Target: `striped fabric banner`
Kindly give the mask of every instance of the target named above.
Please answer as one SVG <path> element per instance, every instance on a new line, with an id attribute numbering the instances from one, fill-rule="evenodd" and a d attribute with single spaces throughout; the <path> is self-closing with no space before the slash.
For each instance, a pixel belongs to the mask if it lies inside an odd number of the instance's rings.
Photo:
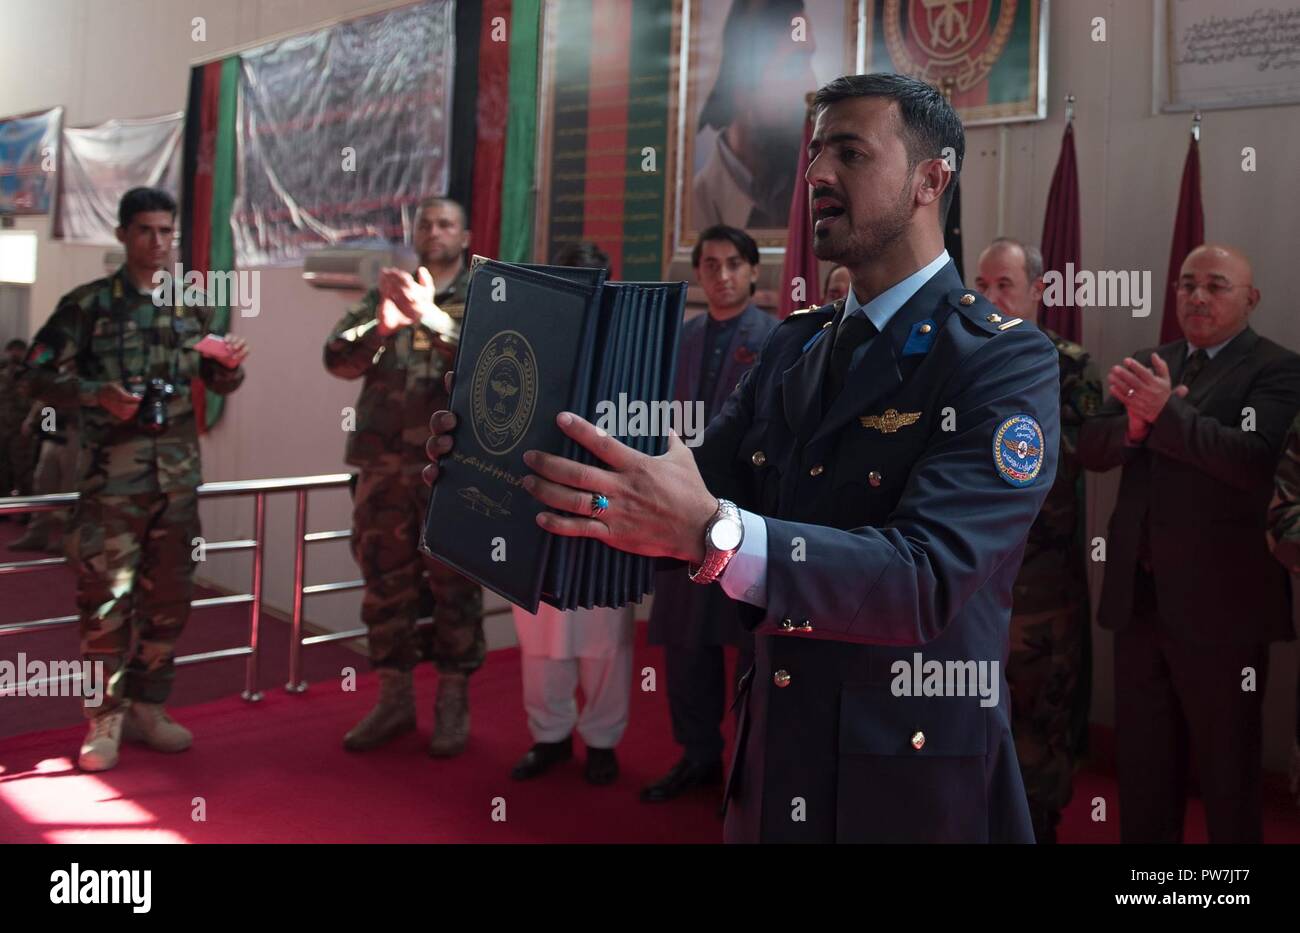
<path id="1" fill-rule="evenodd" d="M 235 185 L 235 124 L 237 109 L 239 58 L 233 57 L 192 68 L 183 157 L 184 193 L 181 201 L 182 263 L 187 272 L 229 271 L 233 270 L 233 236 L 229 225 Z M 200 434 L 215 425 L 222 412 L 224 399 L 207 391 L 199 379 L 191 387 L 196 420 Z M 229 306 L 218 308 L 212 325 L 215 333 L 225 333 L 229 326 Z"/>
<path id="2" fill-rule="evenodd" d="M 672 5 L 668 0 L 560 0 L 550 7 L 557 21 L 547 32 L 554 37 L 552 86 L 541 91 L 550 98 L 551 123 L 549 195 L 547 200 L 545 242 L 551 256 L 567 245 L 582 241 L 595 242 L 611 259 L 611 276 L 628 280 L 658 280 L 663 274 L 663 208 L 668 159 L 668 123 Z"/>
<path id="3" fill-rule="evenodd" d="M 504 162 L 501 215 L 501 235 L 497 258 L 509 262 L 526 262 L 531 260 L 533 251 L 533 184 L 535 164 L 537 121 L 537 78 L 541 0 L 513 0 L 509 32 L 509 99 Z"/>
<path id="4" fill-rule="evenodd" d="M 475 171 L 470 208 L 471 224 L 471 252 L 496 257 L 500 246 L 506 138 L 509 96 L 511 0 L 484 0 L 478 36 L 478 52 L 475 148 L 470 159 Z"/>

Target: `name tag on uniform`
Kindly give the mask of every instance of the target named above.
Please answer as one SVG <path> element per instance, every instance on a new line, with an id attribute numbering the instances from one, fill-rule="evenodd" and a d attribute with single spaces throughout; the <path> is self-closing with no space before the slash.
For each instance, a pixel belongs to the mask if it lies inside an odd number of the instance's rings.
<path id="1" fill-rule="evenodd" d="M 906 426 L 916 423 L 921 416 L 921 412 L 900 412 L 896 409 L 890 408 L 880 415 L 860 416 L 859 420 L 862 426 L 867 429 L 875 429 L 885 434 L 894 433 Z"/>

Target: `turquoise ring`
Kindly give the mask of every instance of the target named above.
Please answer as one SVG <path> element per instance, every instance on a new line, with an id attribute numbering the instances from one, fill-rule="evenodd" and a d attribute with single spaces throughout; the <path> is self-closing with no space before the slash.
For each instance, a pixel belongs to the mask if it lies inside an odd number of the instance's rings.
<path id="1" fill-rule="evenodd" d="M 609 505 L 609 501 L 606 496 L 598 493 L 591 493 L 591 511 L 592 517 L 598 517 L 606 511 Z"/>

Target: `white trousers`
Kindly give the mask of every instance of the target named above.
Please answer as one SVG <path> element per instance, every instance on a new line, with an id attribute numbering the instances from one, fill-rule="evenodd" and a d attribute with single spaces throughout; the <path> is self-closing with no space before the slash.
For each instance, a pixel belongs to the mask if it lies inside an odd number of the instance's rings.
<path id="1" fill-rule="evenodd" d="M 633 647 L 627 644 L 610 656 L 559 659 L 522 655 L 523 698 L 530 732 L 535 742 L 557 743 L 570 735 L 575 727 L 587 747 L 613 749 L 619 742 L 627 725 L 632 673 Z M 586 702 L 579 713 L 576 694 L 580 684 Z"/>

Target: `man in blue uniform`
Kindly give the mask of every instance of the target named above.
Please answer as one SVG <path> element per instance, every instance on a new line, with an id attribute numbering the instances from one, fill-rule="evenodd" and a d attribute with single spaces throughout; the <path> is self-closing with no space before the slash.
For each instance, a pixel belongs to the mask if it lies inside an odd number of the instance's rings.
<path id="1" fill-rule="evenodd" d="M 591 536 L 628 551 L 685 561 L 695 582 L 718 580 L 729 596 L 747 604 L 757 657 L 742 692 L 742 714 L 728 787 L 728 841 L 1031 842 L 1033 835 L 1009 725 L 1009 704 L 1002 668 L 1007 652 L 1011 594 L 1030 526 L 1053 481 L 1059 444 L 1059 377 L 1056 351 L 1045 335 L 966 290 L 943 246 L 943 223 L 965 147 L 960 120 L 940 93 L 914 78 L 877 74 L 838 78 L 818 91 L 807 181 L 818 257 L 847 265 L 854 285 L 845 302 L 789 318 L 776 329 L 694 453 L 674 437 L 658 459 L 636 453 L 572 414 L 557 418 L 563 430 L 596 454 L 606 469 L 529 451 L 527 489 L 556 511 L 539 514 L 539 524 L 559 534 Z M 455 417 L 442 411 L 433 417 L 428 452 L 435 459 L 451 449 Z M 609 500 L 599 518 L 589 518 L 593 491 Z"/>

